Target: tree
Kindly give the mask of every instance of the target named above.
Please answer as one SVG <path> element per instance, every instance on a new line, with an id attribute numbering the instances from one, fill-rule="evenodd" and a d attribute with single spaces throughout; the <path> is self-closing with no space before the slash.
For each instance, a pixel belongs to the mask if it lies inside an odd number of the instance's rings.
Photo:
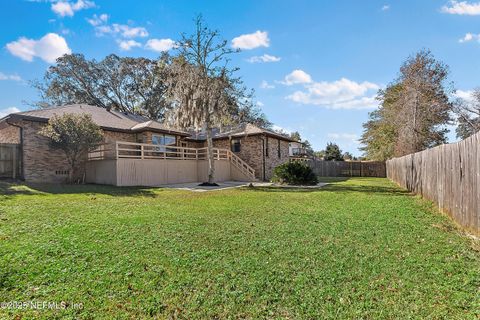
<path id="1" fill-rule="evenodd" d="M 342 156 L 343 159 L 346 160 L 355 160 L 355 157 L 349 152 L 344 152 Z"/>
<path id="2" fill-rule="evenodd" d="M 198 16 L 195 21 L 195 33 L 188 36 L 183 34 L 177 44 L 178 48 L 178 57 L 174 58 L 170 66 L 168 93 L 175 103 L 175 107 L 171 115 L 172 122 L 183 128 L 193 127 L 197 129 L 203 128 L 206 132 L 208 167 L 208 184 L 214 183 L 214 166 L 212 132 L 212 127 L 231 122 L 235 120 L 234 111 L 242 108 L 242 104 L 250 100 L 251 96 L 247 95 L 240 79 L 234 78 L 233 74 L 237 69 L 228 67 L 228 56 L 237 51 L 229 48 L 227 40 L 221 40 L 218 31 L 211 30 L 205 27 L 202 17 Z"/>
<path id="3" fill-rule="evenodd" d="M 314 152 L 313 148 L 312 148 L 311 144 L 308 140 L 304 140 L 302 143 L 304 148 L 305 148 L 305 150 L 308 155 L 312 155 Z"/>
<path id="4" fill-rule="evenodd" d="M 457 138 L 464 139 L 479 131 L 480 131 L 480 88 L 476 88 L 473 92 L 471 96 L 471 100 L 462 99 L 458 99 L 455 103 L 454 111 L 457 117 L 458 125 L 456 129 L 456 134 Z"/>
<path id="5" fill-rule="evenodd" d="M 295 131 L 291 133 L 290 136 L 291 139 L 295 140 L 300 142 L 302 140 L 301 137 L 300 133 L 297 131 Z"/>
<path id="6" fill-rule="evenodd" d="M 231 116 L 231 122 L 236 123 L 250 123 L 262 128 L 269 129 L 272 127 L 272 123 L 268 119 L 266 116 L 256 104 L 254 104 L 252 99 L 248 99 L 240 105 L 236 104 L 231 105 L 232 109 Z"/>
<path id="7" fill-rule="evenodd" d="M 325 155 L 325 150 L 319 150 L 321 151 L 316 151 L 313 153 L 315 157 L 320 159 L 324 159 Z"/>
<path id="8" fill-rule="evenodd" d="M 106 57 L 102 61 L 88 60 L 81 54 L 70 54 L 58 58 L 56 64 L 49 67 L 42 81 L 33 81 L 33 86 L 39 90 L 42 100 L 38 105 L 59 105 L 79 103 L 88 104 L 110 109 L 142 115 L 154 120 L 163 120 L 165 112 L 169 109 L 170 105 L 166 98 L 166 67 L 169 62 L 169 56 L 164 54 L 157 61 L 144 58 L 122 58 L 112 54 Z"/>
<path id="9" fill-rule="evenodd" d="M 403 89 L 400 93 L 399 100 L 402 116 L 397 119 L 400 126 L 398 132 L 399 139 L 396 146 L 395 155 L 403 155 L 416 152 L 439 145 L 446 142 L 446 134 L 448 131 L 445 126 L 450 123 L 451 119 L 450 113 L 451 113 L 453 106 L 449 99 L 449 95 L 453 93 L 453 89 L 446 82 L 449 73 L 448 66 L 441 62 L 437 61 L 429 50 L 422 50 L 415 55 L 409 58 L 401 67 L 399 80 L 402 84 Z"/>
<path id="10" fill-rule="evenodd" d="M 380 102 L 379 109 L 371 113 L 369 121 L 364 124 L 364 132 L 361 139 L 364 144 L 363 150 L 369 159 L 384 160 L 393 156 L 399 156 L 420 151 L 446 142 L 446 135 L 447 131 L 446 125 L 450 123 L 453 106 L 449 99 L 453 89 L 451 84 L 447 83 L 448 73 L 448 66 L 436 60 L 429 50 L 423 50 L 410 57 L 401 65 L 399 77 L 384 90 L 380 91 L 378 95 Z"/>
<path id="11" fill-rule="evenodd" d="M 325 150 L 324 160 L 329 161 L 343 161 L 342 152 L 337 144 L 329 142 L 326 147 Z"/>
<path id="12" fill-rule="evenodd" d="M 380 101 L 380 105 L 379 109 L 369 113 L 369 120 L 363 124 L 364 131 L 360 140 L 364 146 L 360 148 L 363 152 L 367 159 L 373 160 L 384 161 L 394 156 L 395 145 L 397 141 L 397 134 L 396 119 L 398 115 L 396 111 L 398 93 L 401 89 L 401 84 L 395 84 L 387 86 L 387 88 L 378 92 L 376 99 Z"/>
<path id="13" fill-rule="evenodd" d="M 100 129 L 92 120 L 90 114 L 65 114 L 60 116 L 55 115 L 51 118 L 46 126 L 41 129 L 40 134 L 50 139 L 50 144 L 52 148 L 61 150 L 65 153 L 67 161 L 70 165 L 69 176 L 69 181 L 73 182 L 75 169 L 76 171 L 81 158 L 98 147 L 102 139 L 102 134 Z"/>

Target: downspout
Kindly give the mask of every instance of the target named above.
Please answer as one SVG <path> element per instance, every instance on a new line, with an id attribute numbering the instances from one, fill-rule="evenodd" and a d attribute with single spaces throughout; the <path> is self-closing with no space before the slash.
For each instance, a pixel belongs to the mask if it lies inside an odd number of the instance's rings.
<path id="1" fill-rule="evenodd" d="M 263 174 L 263 179 L 261 180 L 265 181 L 266 179 L 266 162 L 265 145 L 265 135 L 263 135 L 262 138 L 262 162 L 263 170 L 262 176 Z"/>
<path id="2" fill-rule="evenodd" d="M 23 134 L 23 127 L 10 123 L 9 123 L 7 119 L 6 122 L 7 124 L 20 129 L 20 149 L 21 167 L 21 176 L 20 180 L 24 180 L 24 162 L 23 155 L 24 157 L 23 146 L 23 141 L 24 143 Z"/>

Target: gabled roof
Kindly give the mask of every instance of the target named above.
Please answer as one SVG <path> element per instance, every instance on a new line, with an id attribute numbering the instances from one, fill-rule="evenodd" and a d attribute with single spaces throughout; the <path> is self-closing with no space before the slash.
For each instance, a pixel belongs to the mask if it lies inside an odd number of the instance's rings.
<path id="1" fill-rule="evenodd" d="M 86 113 L 91 115 L 93 121 L 102 128 L 107 130 L 129 132 L 153 131 L 169 133 L 186 136 L 190 135 L 185 132 L 169 128 L 161 123 L 154 121 L 142 116 L 129 113 L 116 111 L 94 106 L 82 104 L 73 104 L 59 107 L 55 107 L 16 113 L 11 114 L 0 120 L 0 122 L 10 119 L 15 120 L 26 120 L 42 122 L 46 122 L 55 115 L 62 115 L 67 113 L 78 114 Z"/>
<path id="2" fill-rule="evenodd" d="M 252 124 L 242 124 L 232 128 L 225 130 L 227 131 L 220 132 L 220 130 L 216 129 L 213 130 L 213 139 L 220 139 L 231 138 L 255 135 L 265 135 L 277 138 L 283 140 L 291 142 L 297 141 L 289 137 L 267 129 L 256 126 Z M 206 136 L 205 132 L 198 132 L 196 133 L 192 133 L 189 139 L 202 141 L 206 140 Z"/>

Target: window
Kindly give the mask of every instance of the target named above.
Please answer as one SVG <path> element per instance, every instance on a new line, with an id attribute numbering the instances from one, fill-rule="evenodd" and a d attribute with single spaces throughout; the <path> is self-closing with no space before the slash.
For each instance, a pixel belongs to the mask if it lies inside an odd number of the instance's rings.
<path id="1" fill-rule="evenodd" d="M 240 152 L 241 148 L 241 144 L 240 139 L 232 139 L 231 142 L 231 151 L 234 152 Z"/>
<path id="2" fill-rule="evenodd" d="M 265 152 L 265 156 L 268 157 L 269 157 L 269 140 L 267 135 L 266 139 Z"/>
<path id="3" fill-rule="evenodd" d="M 279 139 L 278 141 L 278 157 L 280 160 L 281 156 L 281 143 Z"/>
<path id="4" fill-rule="evenodd" d="M 162 134 L 153 134 L 152 137 L 152 144 L 158 145 L 162 145 L 161 146 L 156 148 L 155 151 L 163 152 L 165 151 L 165 147 L 160 147 L 165 145 L 167 146 L 172 145 L 176 145 L 176 137 L 174 136 Z"/>

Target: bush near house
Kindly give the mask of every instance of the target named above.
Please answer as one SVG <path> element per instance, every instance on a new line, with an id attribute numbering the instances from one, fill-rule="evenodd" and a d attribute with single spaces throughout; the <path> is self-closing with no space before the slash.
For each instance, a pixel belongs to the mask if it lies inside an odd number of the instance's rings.
<path id="1" fill-rule="evenodd" d="M 82 157 L 85 157 L 86 153 L 94 150 L 102 142 L 102 133 L 99 126 L 94 123 L 90 114 L 79 114 L 67 113 L 60 116 L 56 115 L 49 120 L 47 125 L 43 127 L 39 134 L 48 138 L 52 148 L 62 150 L 65 154 L 66 159 L 70 167 L 69 174 L 69 182 L 72 183 Z"/>
<path id="2" fill-rule="evenodd" d="M 272 181 L 286 184 L 297 185 L 314 185 L 318 183 L 318 180 L 312 169 L 304 163 L 299 161 L 291 161 L 278 166 L 274 170 L 274 175 Z"/>

